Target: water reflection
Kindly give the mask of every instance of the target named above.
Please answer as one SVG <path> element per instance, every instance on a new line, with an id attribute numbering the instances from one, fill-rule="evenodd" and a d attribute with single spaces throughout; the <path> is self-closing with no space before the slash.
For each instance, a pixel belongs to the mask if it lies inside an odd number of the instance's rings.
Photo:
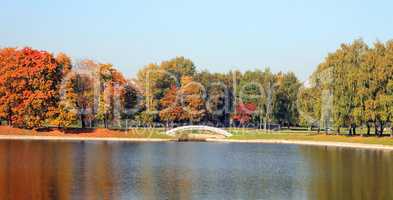
<path id="1" fill-rule="evenodd" d="M 0 199 L 392 199 L 393 177 L 393 155 L 389 152 L 289 145 L 233 144 L 185 143 L 132 143 L 110 142 L 48 142 L 26 141 L 0 141 Z"/>
<path id="2" fill-rule="evenodd" d="M 332 147 L 300 147 L 301 151 L 308 160 L 310 168 L 310 174 L 309 189 L 309 199 L 393 199 L 393 153 L 375 150 L 366 150 L 362 149 L 356 150 L 344 148 Z"/>

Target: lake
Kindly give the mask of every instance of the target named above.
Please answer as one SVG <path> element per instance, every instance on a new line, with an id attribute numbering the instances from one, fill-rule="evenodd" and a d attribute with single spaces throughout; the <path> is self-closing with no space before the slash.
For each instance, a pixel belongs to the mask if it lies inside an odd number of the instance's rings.
<path id="1" fill-rule="evenodd" d="M 272 144 L 208 143 L 182 143 L 172 142 L 150 143 L 102 142 L 20 141 L 0 141 L 0 199 L 196 199 L 357 199 L 393 199 L 393 152 L 384 151 L 330 147 L 324 147 Z"/>

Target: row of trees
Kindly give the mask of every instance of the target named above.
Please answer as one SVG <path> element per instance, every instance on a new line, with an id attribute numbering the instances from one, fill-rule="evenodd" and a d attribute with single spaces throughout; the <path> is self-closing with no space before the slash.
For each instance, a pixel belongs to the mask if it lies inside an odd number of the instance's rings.
<path id="1" fill-rule="evenodd" d="M 207 71 L 197 72 L 193 63 L 189 60 L 182 57 L 180 57 L 157 64 L 151 64 L 140 70 L 137 76 L 137 82 L 144 97 L 142 105 L 144 105 L 143 111 L 140 115 L 146 123 L 153 123 L 159 121 L 164 121 L 167 126 L 176 123 L 188 123 L 192 124 L 203 123 L 207 123 L 217 126 L 228 126 L 233 125 L 266 127 L 269 123 L 275 122 L 281 125 L 297 125 L 299 121 L 299 115 L 296 108 L 296 104 L 297 94 L 301 84 L 293 73 L 282 73 L 274 74 L 267 68 L 263 71 L 259 70 L 249 71 L 242 73 L 238 71 L 232 71 L 228 73 L 211 73 Z"/>
<path id="2" fill-rule="evenodd" d="M 350 44 L 343 44 L 334 52 L 329 54 L 312 75 L 307 84 L 302 84 L 293 73 L 274 73 L 267 69 L 242 72 L 234 71 L 226 73 L 211 73 L 207 71 L 198 71 L 191 60 L 181 57 L 159 63 L 150 64 L 142 68 L 134 79 L 127 79 L 110 64 L 97 63 L 90 60 L 74 62 L 66 55 L 61 53 L 55 56 L 50 53 L 29 48 L 18 49 L 12 48 L 0 48 L 0 118 L 11 126 L 33 128 L 51 125 L 62 127 L 78 126 L 85 127 L 110 126 L 127 123 L 131 120 L 140 124 L 151 126 L 155 123 L 161 123 L 168 127 L 177 124 L 210 124 L 216 126 L 249 126 L 267 129 L 273 123 L 283 126 L 314 126 L 328 130 L 332 128 L 340 132 L 342 128 L 349 128 L 349 134 L 356 134 L 357 127 L 366 127 L 369 135 L 374 127 L 376 135 L 382 135 L 385 128 L 390 126 L 393 116 L 393 41 L 384 43 L 376 42 L 371 48 L 361 40 L 357 40 Z"/>
<path id="3" fill-rule="evenodd" d="M 114 111 L 123 109 L 115 109 L 116 106 L 124 108 L 131 108 L 136 103 L 136 91 L 134 86 L 124 78 L 122 74 L 115 69 L 109 64 L 99 64 L 89 60 L 84 60 L 73 64 L 70 58 L 61 52 L 55 57 L 50 53 L 29 48 L 18 49 L 14 48 L 5 48 L 0 50 L 0 118 L 12 126 L 26 128 L 35 128 L 49 125 L 53 125 L 61 127 L 67 127 L 78 124 L 83 127 L 90 126 L 95 126 L 95 123 L 104 123 L 106 128 L 109 121 L 115 118 L 115 115 L 120 115 L 124 118 L 130 117 L 127 112 L 117 113 Z"/>
<path id="4" fill-rule="evenodd" d="M 328 55 L 323 63 L 321 63 L 311 77 L 310 87 L 302 89 L 299 93 L 301 109 L 307 111 L 315 119 L 323 119 L 327 124 L 331 124 L 339 134 L 342 127 L 348 127 L 348 134 L 356 134 L 357 127 L 366 127 L 366 134 L 369 135 L 374 127 L 376 135 L 383 135 L 385 127 L 392 123 L 393 115 L 393 41 L 389 41 L 385 43 L 376 42 L 371 48 L 361 40 L 357 40 L 350 44 L 342 44 L 340 48 Z M 327 107 L 324 102 L 331 105 Z M 393 134 L 393 126 L 390 126 Z M 325 106 L 328 109 L 321 109 Z"/>
<path id="5" fill-rule="evenodd" d="M 2 48 L 0 52 L 0 118 L 15 127 L 32 128 L 41 127 L 49 125 L 61 127 L 79 126 L 83 128 L 119 124 L 123 121 L 127 122 L 131 119 L 145 125 L 162 122 L 167 126 L 187 123 L 191 124 L 208 123 L 218 126 L 228 126 L 232 124 L 242 125 L 251 124 L 261 127 L 274 121 L 283 125 L 293 125 L 298 124 L 298 115 L 295 104 L 297 92 L 300 86 L 299 82 L 293 73 L 282 73 L 274 74 L 267 69 L 263 71 L 258 70 L 241 73 L 237 71 L 226 73 L 211 73 L 207 71 L 197 72 L 195 66 L 191 60 L 180 57 L 157 64 L 150 64 L 140 70 L 135 80 L 128 80 L 110 64 L 97 63 L 90 60 L 85 60 L 74 62 L 66 55 L 62 53 L 55 56 L 48 52 L 27 48 L 18 49 L 14 48 Z"/>

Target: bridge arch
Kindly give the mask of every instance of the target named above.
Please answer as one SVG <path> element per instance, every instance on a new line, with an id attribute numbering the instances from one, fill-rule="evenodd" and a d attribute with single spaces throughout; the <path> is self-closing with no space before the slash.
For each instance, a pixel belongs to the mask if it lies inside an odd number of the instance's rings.
<path id="1" fill-rule="evenodd" d="M 167 136 L 168 135 L 172 135 L 173 136 L 177 134 L 178 132 L 185 131 L 205 131 L 212 132 L 216 134 L 222 135 L 226 137 L 232 136 L 232 134 L 225 130 L 219 128 L 208 126 L 181 126 L 183 127 L 179 127 L 166 131 Z"/>

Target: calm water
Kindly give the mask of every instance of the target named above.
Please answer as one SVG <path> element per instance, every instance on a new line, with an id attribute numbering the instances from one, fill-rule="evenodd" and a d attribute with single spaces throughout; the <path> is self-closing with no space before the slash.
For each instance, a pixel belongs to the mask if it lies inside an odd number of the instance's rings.
<path id="1" fill-rule="evenodd" d="M 49 142 L 27 141 L 0 141 L 0 199 L 393 199 L 393 153 L 381 151 L 289 145 L 249 144 L 178 143 L 133 143 L 111 142 Z"/>

